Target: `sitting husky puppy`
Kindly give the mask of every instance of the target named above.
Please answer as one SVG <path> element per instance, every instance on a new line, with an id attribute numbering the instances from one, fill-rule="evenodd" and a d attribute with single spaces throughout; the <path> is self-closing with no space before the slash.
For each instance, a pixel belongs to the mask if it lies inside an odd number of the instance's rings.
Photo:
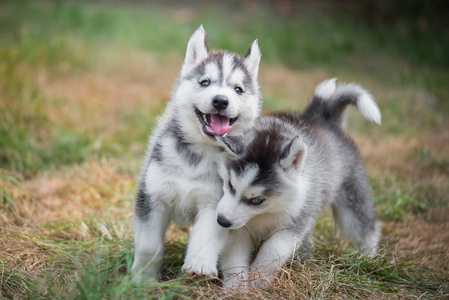
<path id="1" fill-rule="evenodd" d="M 381 120 L 380 112 L 371 95 L 358 85 L 352 84 L 335 85 L 335 78 L 324 82 L 317 86 L 313 100 L 301 115 L 290 112 L 273 113 L 260 117 L 245 138 L 217 137 L 234 157 L 227 161 L 224 174 L 224 194 L 217 207 L 217 221 L 221 226 L 230 230 L 227 243 L 221 258 L 225 286 L 233 286 L 247 280 L 259 286 L 267 285 L 275 275 L 275 271 L 300 248 L 313 247 L 311 233 L 316 219 L 327 203 L 332 205 L 334 216 L 342 232 L 358 246 L 363 254 L 375 255 L 380 233 L 370 193 L 370 189 L 366 180 L 358 150 L 355 144 L 341 129 L 344 109 L 350 104 L 356 105 L 364 117 L 379 124 Z M 251 254 L 260 241 L 264 241 L 252 263 Z M 246 271 L 250 265 L 250 276 Z M 250 139 L 249 143 L 241 142 Z"/>
<path id="2" fill-rule="evenodd" d="M 222 233 L 225 237 L 228 232 L 216 223 L 216 207 L 223 194 L 221 180 L 217 172 L 217 165 L 224 152 L 222 147 L 218 146 L 215 136 L 229 136 L 238 135 L 252 127 L 255 120 L 260 112 L 260 101 L 257 75 L 261 55 L 256 39 L 243 59 L 233 53 L 222 51 L 208 52 L 205 39 L 205 30 L 200 26 L 189 40 L 184 63 L 180 74 L 165 112 L 159 119 L 157 126 L 149 142 L 147 153 L 141 171 L 135 207 L 135 222 L 134 227 L 135 245 L 134 260 L 131 271 L 137 279 L 160 279 L 160 269 L 164 252 L 163 240 L 170 220 L 186 225 L 194 223 L 189 240 L 183 268 L 186 272 L 216 277 L 218 256 L 224 244 Z"/>

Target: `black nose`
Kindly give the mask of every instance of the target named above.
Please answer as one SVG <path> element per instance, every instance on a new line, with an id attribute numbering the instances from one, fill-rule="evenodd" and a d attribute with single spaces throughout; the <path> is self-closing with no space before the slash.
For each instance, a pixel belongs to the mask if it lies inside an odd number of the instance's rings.
<path id="1" fill-rule="evenodd" d="M 226 228 L 228 228 L 232 226 L 232 223 L 227 219 L 221 215 L 218 215 L 217 220 L 218 224 L 223 227 Z"/>
<path id="2" fill-rule="evenodd" d="M 213 107 L 220 111 L 221 110 L 225 109 L 228 105 L 229 102 L 227 96 L 223 95 L 217 95 L 213 98 L 212 103 Z"/>

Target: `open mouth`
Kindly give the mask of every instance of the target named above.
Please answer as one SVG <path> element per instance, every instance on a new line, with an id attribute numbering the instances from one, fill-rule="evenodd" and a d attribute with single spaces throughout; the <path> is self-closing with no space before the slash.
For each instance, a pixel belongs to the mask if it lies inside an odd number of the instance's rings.
<path id="1" fill-rule="evenodd" d="M 217 134 L 221 136 L 225 135 L 231 128 L 232 125 L 237 121 L 238 117 L 232 118 L 228 118 L 219 114 L 208 114 L 202 113 L 199 109 L 195 107 L 195 112 L 200 122 L 203 126 L 202 129 L 204 133 L 210 136 L 213 136 Z"/>

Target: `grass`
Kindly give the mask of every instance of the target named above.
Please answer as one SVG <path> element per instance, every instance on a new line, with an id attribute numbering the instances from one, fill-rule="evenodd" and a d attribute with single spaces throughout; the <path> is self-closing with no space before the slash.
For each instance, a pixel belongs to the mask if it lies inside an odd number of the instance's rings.
<path id="1" fill-rule="evenodd" d="M 385 299 L 444 298 L 449 296 L 448 219 L 448 190 L 449 132 L 447 128 L 449 67 L 447 30 L 433 21 L 439 16 L 438 7 L 422 9 L 433 14 L 420 16 L 421 23 L 414 22 L 420 3 L 412 1 L 408 11 L 396 11 L 398 19 L 382 18 L 387 12 L 363 2 L 345 9 L 329 6 L 326 10 L 309 4 L 299 8 L 292 3 L 288 13 L 278 4 L 245 4 L 236 11 L 233 5 L 219 3 L 171 7 L 163 4 L 87 3 L 40 1 L 5 1 L 0 4 L 0 225 L 0 296 L 7 299 L 40 298 L 70 299 L 177 298 L 254 298 Z M 200 24 L 204 24 L 211 49 L 224 48 L 244 54 L 253 40 L 258 37 L 263 56 L 260 74 L 265 110 L 284 109 L 302 110 L 317 84 L 326 78 L 338 76 L 341 80 L 359 82 L 371 91 L 378 101 L 383 117 L 382 127 L 367 123 L 354 109 L 349 114 L 347 130 L 361 148 L 383 230 L 381 255 L 371 259 L 360 258 L 350 244 L 335 234 L 333 222 L 328 211 L 319 218 L 314 235 L 316 248 L 312 258 L 304 263 L 294 259 L 285 268 L 276 284 L 263 290 L 223 293 L 217 281 L 192 280 L 179 274 L 189 229 L 170 226 L 167 236 L 162 282 L 142 284 L 132 283 L 129 272 L 133 252 L 132 231 L 132 204 L 137 176 L 147 137 L 170 96 L 170 91 L 181 65 L 187 39 Z M 392 11 L 401 6 L 393 3 Z"/>

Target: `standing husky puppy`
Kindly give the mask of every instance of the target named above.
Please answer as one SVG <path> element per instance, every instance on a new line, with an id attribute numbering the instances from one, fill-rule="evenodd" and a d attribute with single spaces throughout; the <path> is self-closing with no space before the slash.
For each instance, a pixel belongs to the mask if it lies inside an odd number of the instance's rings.
<path id="1" fill-rule="evenodd" d="M 222 195 L 222 182 L 218 175 L 217 165 L 224 149 L 218 146 L 214 136 L 229 136 L 238 135 L 252 126 L 260 111 L 259 87 L 257 81 L 257 75 L 261 55 L 256 39 L 244 59 L 235 54 L 223 51 L 209 53 L 206 45 L 204 28 L 200 26 L 189 40 L 184 63 L 178 80 L 174 88 L 171 99 L 150 140 L 146 156 L 141 171 L 135 209 L 134 233 L 135 237 L 135 255 L 131 271 L 137 278 L 144 279 L 160 278 L 160 268 L 164 251 L 163 241 L 168 224 L 171 219 L 180 224 L 193 224 L 183 268 L 188 273 L 202 274 L 208 276 L 216 276 L 218 255 L 222 248 L 228 232 L 220 227 L 216 221 L 216 206 Z"/>
<path id="2" fill-rule="evenodd" d="M 362 88 L 354 84 L 335 85 L 335 78 L 322 83 L 316 88 L 313 100 L 301 115 L 294 113 L 275 113 L 260 117 L 248 135 L 250 142 L 246 145 L 239 139 L 223 137 L 217 137 L 229 151 L 237 156 L 227 162 L 224 183 L 224 194 L 217 208 L 217 221 L 222 227 L 230 229 L 228 240 L 221 259 L 226 285 L 233 286 L 246 279 L 244 266 L 250 266 L 250 280 L 254 278 L 256 285 L 264 285 L 272 280 L 276 269 L 282 266 L 287 259 L 293 256 L 298 248 L 307 248 L 313 246 L 311 234 L 316 218 L 327 204 L 331 204 L 337 223 L 344 234 L 360 247 L 363 254 L 375 254 L 380 232 L 370 194 L 370 190 L 361 164 L 358 150 L 353 141 L 342 131 L 341 126 L 344 110 L 350 104 L 356 105 L 365 118 L 380 124 L 381 118 L 380 111 L 370 94 Z M 251 264 L 251 254 L 257 243 L 264 241 Z M 233 276 L 230 273 L 240 273 Z"/>

